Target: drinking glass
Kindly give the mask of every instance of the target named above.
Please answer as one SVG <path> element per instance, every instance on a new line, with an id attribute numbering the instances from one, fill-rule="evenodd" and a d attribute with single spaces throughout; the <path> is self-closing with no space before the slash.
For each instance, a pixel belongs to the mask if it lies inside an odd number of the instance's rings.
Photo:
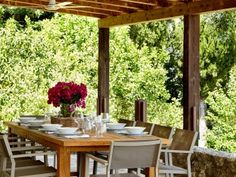
<path id="1" fill-rule="evenodd" d="M 47 113 L 44 114 L 44 119 L 46 123 L 51 123 L 51 119 L 52 113 L 47 112 Z"/>
<path id="2" fill-rule="evenodd" d="M 102 137 L 103 135 L 103 126 L 102 117 L 100 116 L 98 116 L 95 121 L 94 126 L 95 124 L 95 137 Z"/>
<path id="3" fill-rule="evenodd" d="M 86 126 L 85 128 L 85 122 L 84 117 L 74 117 L 74 120 L 77 125 L 79 131 L 83 133 L 81 134 L 85 134 L 85 130 Z"/>

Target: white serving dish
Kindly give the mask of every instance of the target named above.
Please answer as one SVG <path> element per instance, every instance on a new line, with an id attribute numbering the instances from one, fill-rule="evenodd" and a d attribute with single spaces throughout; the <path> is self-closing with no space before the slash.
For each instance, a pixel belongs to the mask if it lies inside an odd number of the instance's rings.
<path id="1" fill-rule="evenodd" d="M 36 119 L 28 122 L 31 126 L 40 126 L 46 122 L 43 120 L 38 120 Z"/>
<path id="2" fill-rule="evenodd" d="M 41 125 L 45 131 L 55 131 L 63 125 L 60 124 L 43 124 Z"/>
<path id="3" fill-rule="evenodd" d="M 61 127 L 57 129 L 57 133 L 60 134 L 74 134 L 77 130 L 79 128 L 75 127 Z"/>
<path id="4" fill-rule="evenodd" d="M 106 124 L 108 129 L 112 130 L 116 130 L 123 129 L 124 128 L 126 124 L 124 123 L 108 123 Z"/>
<path id="5" fill-rule="evenodd" d="M 125 127 L 125 130 L 130 134 L 142 134 L 145 129 L 145 127 L 135 127 L 131 126 L 133 127 L 129 126 L 131 127 Z"/>
<path id="6" fill-rule="evenodd" d="M 22 123 L 30 123 L 28 122 L 32 121 L 36 119 L 36 117 L 20 117 L 19 119 L 21 124 Z"/>

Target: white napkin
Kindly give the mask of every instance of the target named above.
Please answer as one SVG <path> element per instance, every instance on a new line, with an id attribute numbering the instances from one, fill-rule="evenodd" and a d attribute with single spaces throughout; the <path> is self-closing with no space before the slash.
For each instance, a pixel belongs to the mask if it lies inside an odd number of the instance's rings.
<path id="1" fill-rule="evenodd" d="M 84 135 L 69 135 L 63 137 L 70 138 L 87 138 L 91 137 L 87 134 L 82 134 Z"/>

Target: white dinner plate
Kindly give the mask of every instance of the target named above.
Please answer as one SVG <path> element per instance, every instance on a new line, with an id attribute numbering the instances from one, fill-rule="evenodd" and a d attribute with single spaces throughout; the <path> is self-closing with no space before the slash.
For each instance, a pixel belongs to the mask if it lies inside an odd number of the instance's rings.
<path id="1" fill-rule="evenodd" d="M 137 136 L 148 135 L 148 132 L 134 133 L 130 133 L 124 130 L 125 131 L 116 132 L 118 133 L 132 136 Z"/>
<path id="2" fill-rule="evenodd" d="M 107 131 L 115 131 L 119 130 L 120 131 L 125 129 L 123 128 L 117 128 L 119 129 L 115 128 L 111 128 L 107 127 Z"/>
<path id="3" fill-rule="evenodd" d="M 58 130 L 50 130 L 42 128 L 37 129 L 40 131 L 47 132 L 56 132 Z"/>
<path id="4" fill-rule="evenodd" d="M 65 133 L 55 132 L 56 135 L 61 136 L 70 136 L 81 135 L 81 132 L 69 133 Z"/>

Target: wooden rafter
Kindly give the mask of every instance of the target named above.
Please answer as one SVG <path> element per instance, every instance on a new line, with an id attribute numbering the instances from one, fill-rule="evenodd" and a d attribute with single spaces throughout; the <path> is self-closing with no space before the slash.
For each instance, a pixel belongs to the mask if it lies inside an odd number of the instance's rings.
<path id="1" fill-rule="evenodd" d="M 119 1 L 134 3 L 145 5 L 149 5 L 153 6 L 157 5 L 156 0 L 121 0 Z"/>
<path id="2" fill-rule="evenodd" d="M 107 15 L 94 13 L 90 12 L 81 11 L 77 10 L 67 9 L 62 9 L 57 12 L 59 12 L 64 13 L 77 15 L 90 17 L 101 18 L 107 17 Z"/>
<path id="3" fill-rule="evenodd" d="M 84 8 L 75 8 L 61 9 L 56 11 L 61 12 L 67 13 L 68 12 L 75 12 L 76 15 L 77 14 L 76 11 L 80 12 L 81 13 L 95 14 L 99 15 L 99 18 L 104 17 L 102 18 L 109 16 L 116 16 L 121 14 L 124 13 L 123 11 L 113 10 L 108 9 L 99 7 L 88 7 Z M 36 9 L 44 10 L 46 10 L 42 7 L 48 5 L 48 3 L 42 2 L 41 3 L 43 4 L 36 4 L 35 1 L 29 0 L 27 0 L 23 2 L 19 0 L 15 0 L 13 1 L 9 0 L 5 0 L 4 3 L 4 4 L 13 6 L 20 7 Z M 90 16 L 92 16 L 91 14 Z"/>
<path id="4" fill-rule="evenodd" d="M 169 4 L 167 0 L 157 0 L 157 2 L 159 5 L 163 7 L 167 7 Z"/>
<path id="5" fill-rule="evenodd" d="M 94 3 L 106 5 L 121 7 L 126 8 L 140 9 L 144 9 L 148 7 L 153 7 L 153 5 L 149 4 L 151 5 L 137 3 L 124 1 L 120 0 L 72 0 L 73 3 L 78 3 L 78 4 L 83 1 L 85 2 Z M 61 1 L 63 0 L 58 0 L 58 2 Z"/>
<path id="6" fill-rule="evenodd" d="M 110 11 L 111 12 L 116 12 L 120 14 L 125 13 L 131 13 L 135 11 L 132 9 L 125 8 L 121 7 L 105 5 L 100 4 L 96 3 L 87 2 L 86 0 L 79 0 L 81 1 L 77 4 L 74 3 L 74 5 L 87 6 L 92 8 L 93 9 Z M 4 5 L 5 4 L 12 5 L 19 3 L 22 5 L 29 6 L 46 5 L 44 6 L 48 5 L 48 1 L 40 1 L 40 3 L 37 2 L 39 1 L 33 0 L 23 0 L 25 1 L 17 0 L 3 0 Z M 60 2 L 59 0 L 58 2 Z M 137 11 L 137 8 L 136 9 Z"/>
<path id="7" fill-rule="evenodd" d="M 75 12 L 79 13 L 77 14 L 82 13 L 95 14 L 103 16 L 111 16 L 115 14 L 119 14 L 115 12 L 110 12 L 103 10 L 95 10 L 91 8 L 84 8 L 82 9 L 61 9 L 61 11 L 67 13 L 65 12 L 69 11 L 77 13 Z"/>
<path id="8" fill-rule="evenodd" d="M 126 14 L 115 17 L 108 17 L 104 19 L 100 19 L 98 23 L 99 23 L 99 27 L 108 27 L 124 25 L 135 24 L 137 23 L 150 21 L 157 20 L 162 20 L 180 16 L 192 14 L 197 14 L 201 13 L 226 9 L 236 8 L 236 1 L 234 0 L 212 0 L 204 1 L 206 0 L 202 0 L 200 1 L 192 2 L 179 4 L 174 6 L 160 8 L 147 11 L 142 11 L 130 14 Z"/>
<path id="9" fill-rule="evenodd" d="M 219 10 L 232 8 L 236 8 L 236 0 L 172 0 L 69 0 L 73 3 L 70 5 L 74 5 L 87 6 L 82 8 L 82 7 L 66 9 L 59 9 L 52 12 L 57 12 L 70 13 L 78 15 L 95 17 L 100 18 L 99 23 L 99 27 L 105 28 L 115 26 L 125 25 L 156 20 L 162 20 L 185 15 L 198 14 L 206 12 Z M 48 5 L 49 0 L 0 0 L 0 4 L 4 4 L 12 6 L 28 8 L 38 9 L 46 11 L 42 5 Z M 64 0 L 56 0 L 58 3 L 66 1 Z"/>

